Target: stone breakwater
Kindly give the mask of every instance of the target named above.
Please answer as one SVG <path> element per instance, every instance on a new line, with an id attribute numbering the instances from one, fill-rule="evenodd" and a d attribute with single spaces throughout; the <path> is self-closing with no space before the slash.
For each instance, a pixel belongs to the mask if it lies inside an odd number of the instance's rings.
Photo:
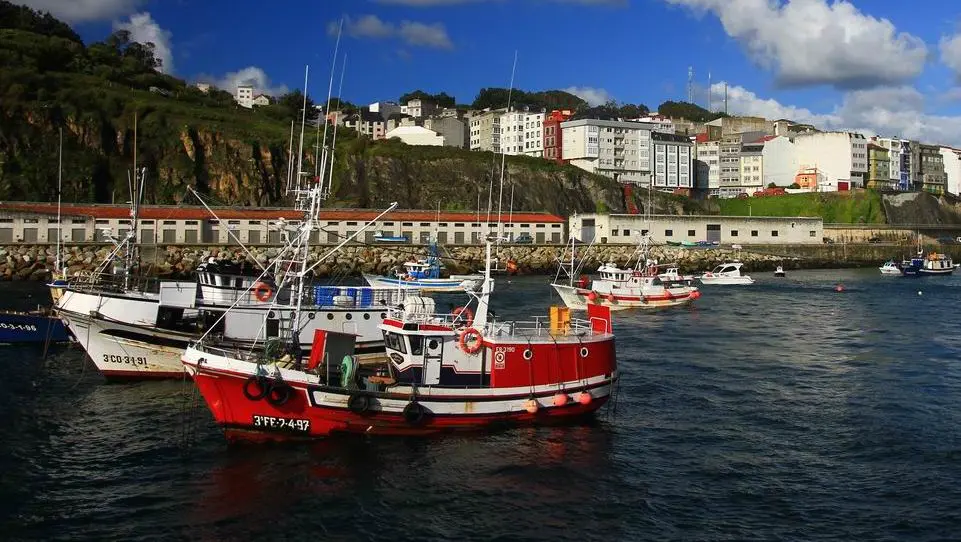
<path id="1" fill-rule="evenodd" d="M 875 266 L 887 259 L 910 255 L 915 248 L 905 245 L 780 245 L 750 247 L 737 251 L 727 248 L 705 249 L 689 249 L 677 247 L 653 247 L 650 256 L 662 263 L 677 263 L 682 272 L 691 273 L 709 269 L 721 262 L 736 258 L 743 262 L 748 271 L 769 271 L 782 264 L 786 269 Z M 391 246 L 357 246 L 347 246 L 318 265 L 315 270 L 316 276 L 325 277 L 365 273 L 386 274 L 412 258 L 426 256 L 427 247 L 415 245 Z M 246 256 L 240 248 L 213 246 L 143 246 L 141 250 L 141 274 L 148 276 L 175 278 L 187 277 L 202 262 L 212 258 L 242 261 Z M 54 267 L 56 248 L 49 245 L 9 245 L 0 247 L 0 280 L 48 280 Z M 551 274 L 556 271 L 559 257 L 569 262 L 569 250 L 557 245 L 512 245 L 495 248 L 495 253 L 503 269 L 509 260 L 515 262 L 520 274 Z M 85 244 L 62 247 L 62 259 L 70 276 L 95 270 L 112 249 L 109 245 Z M 485 250 L 484 246 L 450 246 L 442 250 L 445 266 L 452 273 L 475 272 L 483 268 Z M 590 273 L 603 263 L 612 262 L 622 266 L 634 264 L 635 245 L 600 245 L 592 248 L 584 260 L 583 272 Z M 281 254 L 279 247 L 249 247 L 251 253 L 262 265 Z M 314 262 L 331 249 L 330 245 L 311 248 L 311 258 Z M 961 250 L 953 247 L 948 251 L 956 260 L 961 258 Z"/>

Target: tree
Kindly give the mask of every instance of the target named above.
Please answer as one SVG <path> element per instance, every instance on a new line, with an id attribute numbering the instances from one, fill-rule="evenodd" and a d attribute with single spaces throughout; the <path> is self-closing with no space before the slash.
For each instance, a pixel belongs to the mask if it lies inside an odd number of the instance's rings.
<path id="1" fill-rule="evenodd" d="M 659 114 L 675 118 L 682 118 L 696 122 L 707 122 L 722 117 L 729 116 L 721 112 L 711 112 L 695 104 L 683 102 L 666 101 L 659 106 L 658 111 Z"/>
<path id="2" fill-rule="evenodd" d="M 290 111 L 290 118 L 300 118 L 301 114 L 301 110 L 304 106 L 304 96 L 299 89 L 283 95 L 277 99 L 277 105 Z M 306 118 L 311 120 L 317 118 L 319 114 L 312 99 L 308 95 L 306 98 Z"/>
<path id="3" fill-rule="evenodd" d="M 769 188 L 775 188 L 777 187 L 776 183 L 772 182 L 771 182 L 766 186 Z"/>
<path id="4" fill-rule="evenodd" d="M 436 94 L 431 94 L 419 89 L 400 96 L 399 101 L 400 104 L 407 104 L 409 101 L 417 99 L 434 103 L 443 108 L 450 108 L 455 106 L 455 98 L 443 92 Z"/>

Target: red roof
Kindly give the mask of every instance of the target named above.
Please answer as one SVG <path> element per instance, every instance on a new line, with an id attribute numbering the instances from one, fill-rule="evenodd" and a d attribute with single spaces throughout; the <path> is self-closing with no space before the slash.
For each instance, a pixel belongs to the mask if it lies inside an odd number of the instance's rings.
<path id="1" fill-rule="evenodd" d="M 764 143 L 768 141 L 772 140 L 780 136 L 771 135 L 767 135 L 753 142 L 754 143 Z"/>
<path id="2" fill-rule="evenodd" d="M 223 208 L 212 207 L 219 219 L 274 220 L 282 217 L 287 220 L 299 220 L 303 218 L 302 212 L 289 208 L 249 208 L 245 207 Z M 202 220 L 214 218 L 204 207 L 158 206 L 142 206 L 139 218 L 165 220 Z M 442 212 L 438 215 L 436 211 L 422 210 L 396 210 L 383 217 L 387 221 L 418 221 L 427 222 L 437 220 L 455 222 L 476 222 L 478 215 L 473 212 Z M 130 217 L 129 207 L 121 205 L 95 204 L 62 204 L 61 214 L 67 216 L 86 216 L 103 219 L 124 219 Z M 383 211 L 375 209 L 325 209 L 320 212 L 319 220 L 372 220 Z M 57 205 L 50 203 L 16 202 L 2 202 L 0 206 L 0 212 L 17 212 L 50 215 L 57 215 Z M 502 212 L 501 221 L 540 223 L 566 223 L 563 218 L 548 213 L 526 212 Z M 480 222 L 487 221 L 486 212 L 482 212 Z M 498 222 L 494 212 L 491 217 L 491 222 Z"/>
<path id="3" fill-rule="evenodd" d="M 708 134 L 706 133 L 700 133 L 702 134 L 697 134 L 695 137 L 695 141 L 698 143 L 704 143 L 708 141 Z"/>

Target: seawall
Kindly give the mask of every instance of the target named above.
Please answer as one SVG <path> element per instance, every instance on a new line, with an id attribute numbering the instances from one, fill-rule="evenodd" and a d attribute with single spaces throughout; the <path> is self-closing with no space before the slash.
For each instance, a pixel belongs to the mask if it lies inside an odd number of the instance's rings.
<path id="1" fill-rule="evenodd" d="M 683 272 L 697 272 L 734 258 L 740 259 L 748 270 L 766 271 L 783 264 L 788 269 L 876 266 L 890 258 L 901 258 L 913 254 L 915 246 L 907 244 L 857 244 L 838 243 L 817 245 L 771 245 L 745 246 L 741 251 L 729 248 L 695 249 L 662 246 L 652 248 L 651 256 L 662 263 L 676 262 Z M 348 245 L 315 267 L 316 276 L 325 277 L 370 273 L 385 274 L 409 259 L 426 255 L 428 247 L 420 245 L 386 246 Z M 186 277 L 202 262 L 210 258 L 242 260 L 246 257 L 240 248 L 217 246 L 146 246 L 141 248 L 141 273 L 147 276 L 178 278 Z M 56 247 L 49 245 L 0 245 L 0 280 L 46 280 L 50 278 L 56 255 Z M 569 261 L 569 251 L 559 245 L 511 245 L 496 248 L 495 253 L 502 267 L 512 259 L 522 274 L 553 274 L 556 270 L 559 257 Z M 63 261 L 70 275 L 94 270 L 110 251 L 111 246 L 100 244 L 81 244 L 62 247 Z M 442 250 L 443 263 L 451 273 L 473 272 L 483 268 L 484 246 L 449 246 Z M 624 244 L 596 245 L 585 259 L 584 272 L 593 272 L 603 262 L 614 262 L 620 265 L 633 264 L 636 246 Z M 258 261 L 264 263 L 278 256 L 281 250 L 277 246 L 247 247 Z M 314 262 L 334 247 L 322 244 L 311 249 L 311 257 Z M 961 260 L 961 245 L 942 247 L 957 261 Z M 942 250 L 936 245 L 930 249 Z"/>

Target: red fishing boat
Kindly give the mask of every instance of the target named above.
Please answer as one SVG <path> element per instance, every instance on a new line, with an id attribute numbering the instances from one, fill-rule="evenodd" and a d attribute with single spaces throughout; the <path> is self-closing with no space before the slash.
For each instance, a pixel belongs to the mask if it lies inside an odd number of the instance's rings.
<path id="1" fill-rule="evenodd" d="M 588 416 L 610 400 L 618 379 L 609 307 L 589 305 L 586 320 L 571 319 L 567 308 L 552 306 L 550 316 L 525 322 L 498 322 L 488 317 L 488 302 L 493 286 L 491 275 L 491 245 L 487 245 L 487 264 L 481 289 L 468 305 L 448 314 L 436 314 L 431 298 L 408 298 L 402 307 L 391 307 L 381 325 L 386 345 L 386 358 L 367 361 L 353 354 L 353 335 L 320 330 L 316 331 L 309 359 L 296 360 L 297 345 L 279 359 L 266 359 L 263 353 L 230 351 L 201 343 L 186 349 L 182 359 L 214 416 L 230 439 L 279 440 L 323 437 L 337 433 L 413 435 L 504 426 L 558 422 Z"/>

